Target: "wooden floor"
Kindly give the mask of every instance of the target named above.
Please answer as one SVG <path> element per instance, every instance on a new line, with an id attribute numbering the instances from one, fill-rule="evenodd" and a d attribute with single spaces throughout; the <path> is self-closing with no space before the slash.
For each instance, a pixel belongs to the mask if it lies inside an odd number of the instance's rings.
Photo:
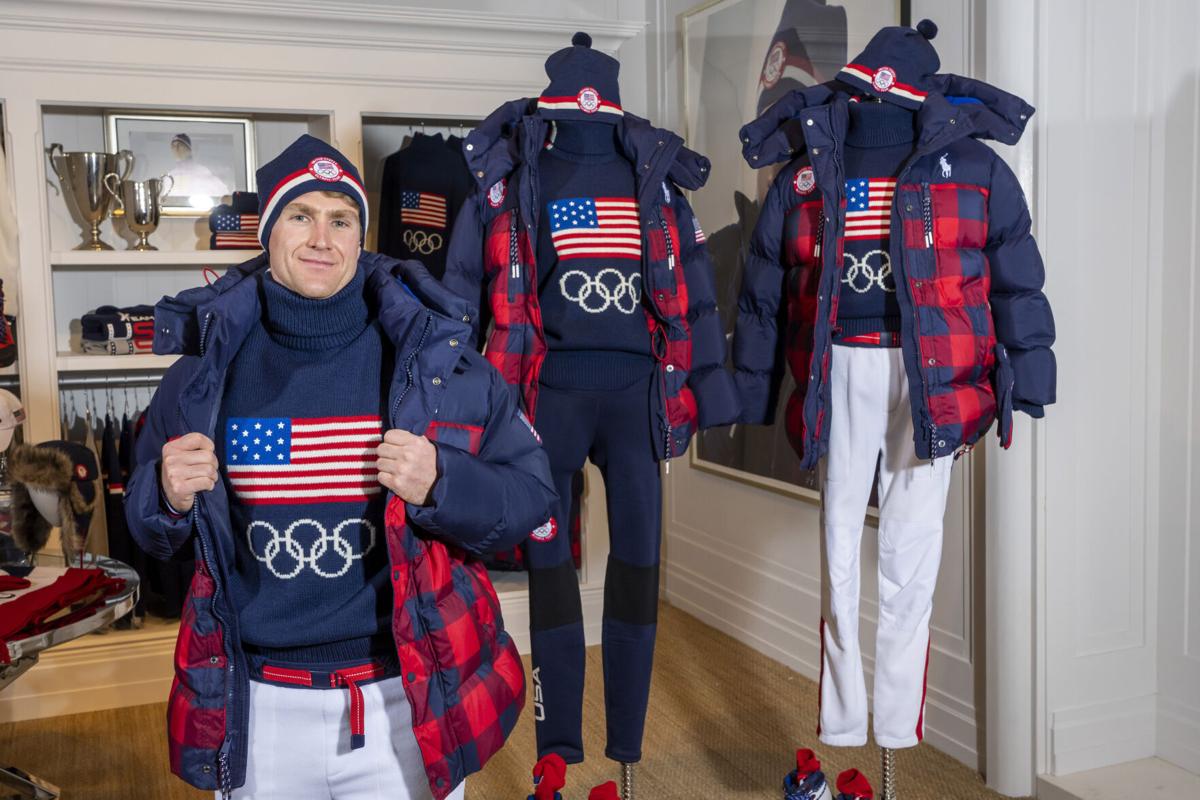
<path id="1" fill-rule="evenodd" d="M 857 766 L 878 788 L 878 751 L 873 747 L 824 749 L 815 741 L 816 685 L 678 610 L 662 607 L 651 707 L 644 747 L 645 759 L 637 768 L 638 800 L 779 798 L 782 777 L 793 765 L 795 747 L 808 746 L 816 749 L 831 780 L 841 770 Z M 20 723 L 0 725 L 0 764 L 15 764 L 61 786 L 64 800 L 167 800 L 208 797 L 170 776 L 166 760 L 164 706 L 159 704 Z M 899 796 L 904 800 L 979 800 L 1001 797 L 985 789 L 976 773 L 928 746 L 899 752 L 900 775 Z M 533 719 L 526 709 L 508 746 L 479 774 L 468 780 L 467 800 L 526 800 L 534 754 Z M 604 759 L 604 710 L 599 647 L 588 651 L 588 680 L 585 698 L 585 740 L 590 756 L 584 764 L 570 767 L 564 800 L 585 800 L 590 787 L 618 776 L 617 765 Z"/>

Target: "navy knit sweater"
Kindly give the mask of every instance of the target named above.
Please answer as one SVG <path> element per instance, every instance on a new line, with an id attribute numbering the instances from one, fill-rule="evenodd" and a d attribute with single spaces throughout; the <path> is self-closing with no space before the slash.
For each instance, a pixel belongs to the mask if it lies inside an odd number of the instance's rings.
<path id="1" fill-rule="evenodd" d="M 230 503 L 237 558 L 229 590 L 239 611 L 241 638 L 249 652 L 315 668 L 387 653 L 390 649 L 391 591 L 383 519 L 385 494 L 378 483 L 374 452 L 381 435 L 392 362 L 391 349 L 364 297 L 364 276 L 361 269 L 342 291 L 324 300 L 308 300 L 277 283 L 268 275 L 261 280 L 262 322 L 249 335 L 231 365 L 219 417 L 217 453 Z"/>
<path id="2" fill-rule="evenodd" d="M 623 388 L 652 371 L 649 333 L 641 299 L 641 237 L 633 166 L 618 150 L 615 127 L 607 123 L 556 121 L 552 146 L 543 150 L 539 159 L 539 196 L 543 216 L 538 235 L 539 301 L 549 351 L 541 372 L 542 383 L 563 388 L 592 389 Z"/>
<path id="3" fill-rule="evenodd" d="M 889 103 L 860 102 L 850 104 L 850 119 L 846 137 L 844 161 L 846 180 L 847 212 L 842 276 L 835 341 L 872 334 L 884 334 L 879 343 L 886 346 L 897 344 L 891 335 L 900 330 L 900 313 L 889 252 L 891 209 L 896 177 L 905 159 L 912 153 L 914 138 L 914 113 Z"/>

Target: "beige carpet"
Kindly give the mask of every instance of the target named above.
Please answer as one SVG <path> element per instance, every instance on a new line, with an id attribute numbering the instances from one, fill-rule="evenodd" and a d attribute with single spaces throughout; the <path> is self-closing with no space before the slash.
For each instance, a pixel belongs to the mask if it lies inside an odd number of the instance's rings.
<path id="1" fill-rule="evenodd" d="M 780 798 L 780 784 L 798 746 L 814 746 L 831 778 L 844 769 L 857 766 L 877 785 L 879 756 L 875 748 L 820 749 L 815 740 L 816 685 L 680 611 L 663 606 L 644 762 L 638 766 L 638 800 L 724 800 L 728 798 Z M 162 704 L 0 726 L 0 763 L 16 764 L 60 785 L 65 800 L 168 800 L 212 796 L 192 790 L 168 773 Z M 976 773 L 928 746 L 900 752 L 900 800 L 978 800 L 1001 797 L 985 789 Z M 533 719 L 527 708 L 508 746 L 468 783 L 467 800 L 525 800 L 534 757 Z M 588 651 L 588 681 L 585 699 L 585 741 L 590 753 L 587 763 L 569 768 L 567 800 L 586 800 L 589 787 L 618 776 L 618 767 L 603 758 L 604 722 L 599 647 Z"/>

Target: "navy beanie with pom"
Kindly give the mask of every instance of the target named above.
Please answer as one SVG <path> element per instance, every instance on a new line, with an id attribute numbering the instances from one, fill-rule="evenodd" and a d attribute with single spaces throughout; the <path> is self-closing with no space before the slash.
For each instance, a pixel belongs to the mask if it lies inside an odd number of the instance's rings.
<path id="1" fill-rule="evenodd" d="M 360 245 L 364 239 L 368 223 L 368 207 L 365 189 L 358 170 L 344 155 L 331 145 L 305 133 L 289 146 L 278 156 L 258 169 L 256 175 L 259 203 L 259 240 L 264 249 L 268 249 L 271 231 L 283 208 L 296 197 L 315 191 L 330 191 L 343 193 L 356 203 L 359 209 L 361 226 Z"/>
<path id="2" fill-rule="evenodd" d="M 619 62 L 608 55 L 592 49 L 592 38 L 582 31 L 572 37 L 572 46 L 555 52 L 547 60 L 545 66 L 550 83 L 538 99 L 538 107 L 543 117 L 550 119 L 579 120 L 591 121 L 602 120 L 612 121 L 622 116 L 618 85 Z"/>
<path id="3" fill-rule="evenodd" d="M 913 110 L 919 109 L 931 88 L 931 79 L 940 67 L 940 59 L 930 41 L 937 35 L 937 27 L 931 20 L 923 20 L 914 28 L 899 26 L 882 28 L 870 41 L 862 53 L 845 66 L 836 77 L 864 93 L 869 93 Z"/>

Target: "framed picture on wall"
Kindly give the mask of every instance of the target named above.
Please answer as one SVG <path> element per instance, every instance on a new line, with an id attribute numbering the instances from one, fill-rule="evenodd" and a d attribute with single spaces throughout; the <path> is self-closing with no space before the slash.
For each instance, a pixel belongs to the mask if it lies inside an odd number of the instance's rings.
<path id="1" fill-rule="evenodd" d="M 684 59 L 684 112 L 688 145 L 712 159 L 712 172 L 705 191 L 692 197 L 693 207 L 708 232 L 708 248 L 714 263 L 718 303 L 727 337 L 732 338 L 742 277 L 743 261 L 766 192 L 782 164 L 759 170 L 751 169 L 743 159 L 736 128 L 755 118 L 790 91 L 830 80 L 882 27 L 909 23 L 909 0 L 716 0 L 684 13 L 682 20 Z M 699 469 L 813 501 L 820 500 L 817 472 L 800 470 L 798 458 L 786 438 L 784 419 L 786 400 L 796 386 L 789 375 L 783 380 L 774 425 L 721 427 L 701 432 L 691 450 L 691 464 Z"/>
<path id="2" fill-rule="evenodd" d="M 110 152 L 126 148 L 134 154 L 133 181 L 170 176 L 173 182 L 163 201 L 163 214 L 180 216 L 203 216 L 235 191 L 254 191 L 255 153 L 252 121 L 248 119 L 217 117 L 146 115 L 114 113 L 106 115 L 107 146 Z"/>

